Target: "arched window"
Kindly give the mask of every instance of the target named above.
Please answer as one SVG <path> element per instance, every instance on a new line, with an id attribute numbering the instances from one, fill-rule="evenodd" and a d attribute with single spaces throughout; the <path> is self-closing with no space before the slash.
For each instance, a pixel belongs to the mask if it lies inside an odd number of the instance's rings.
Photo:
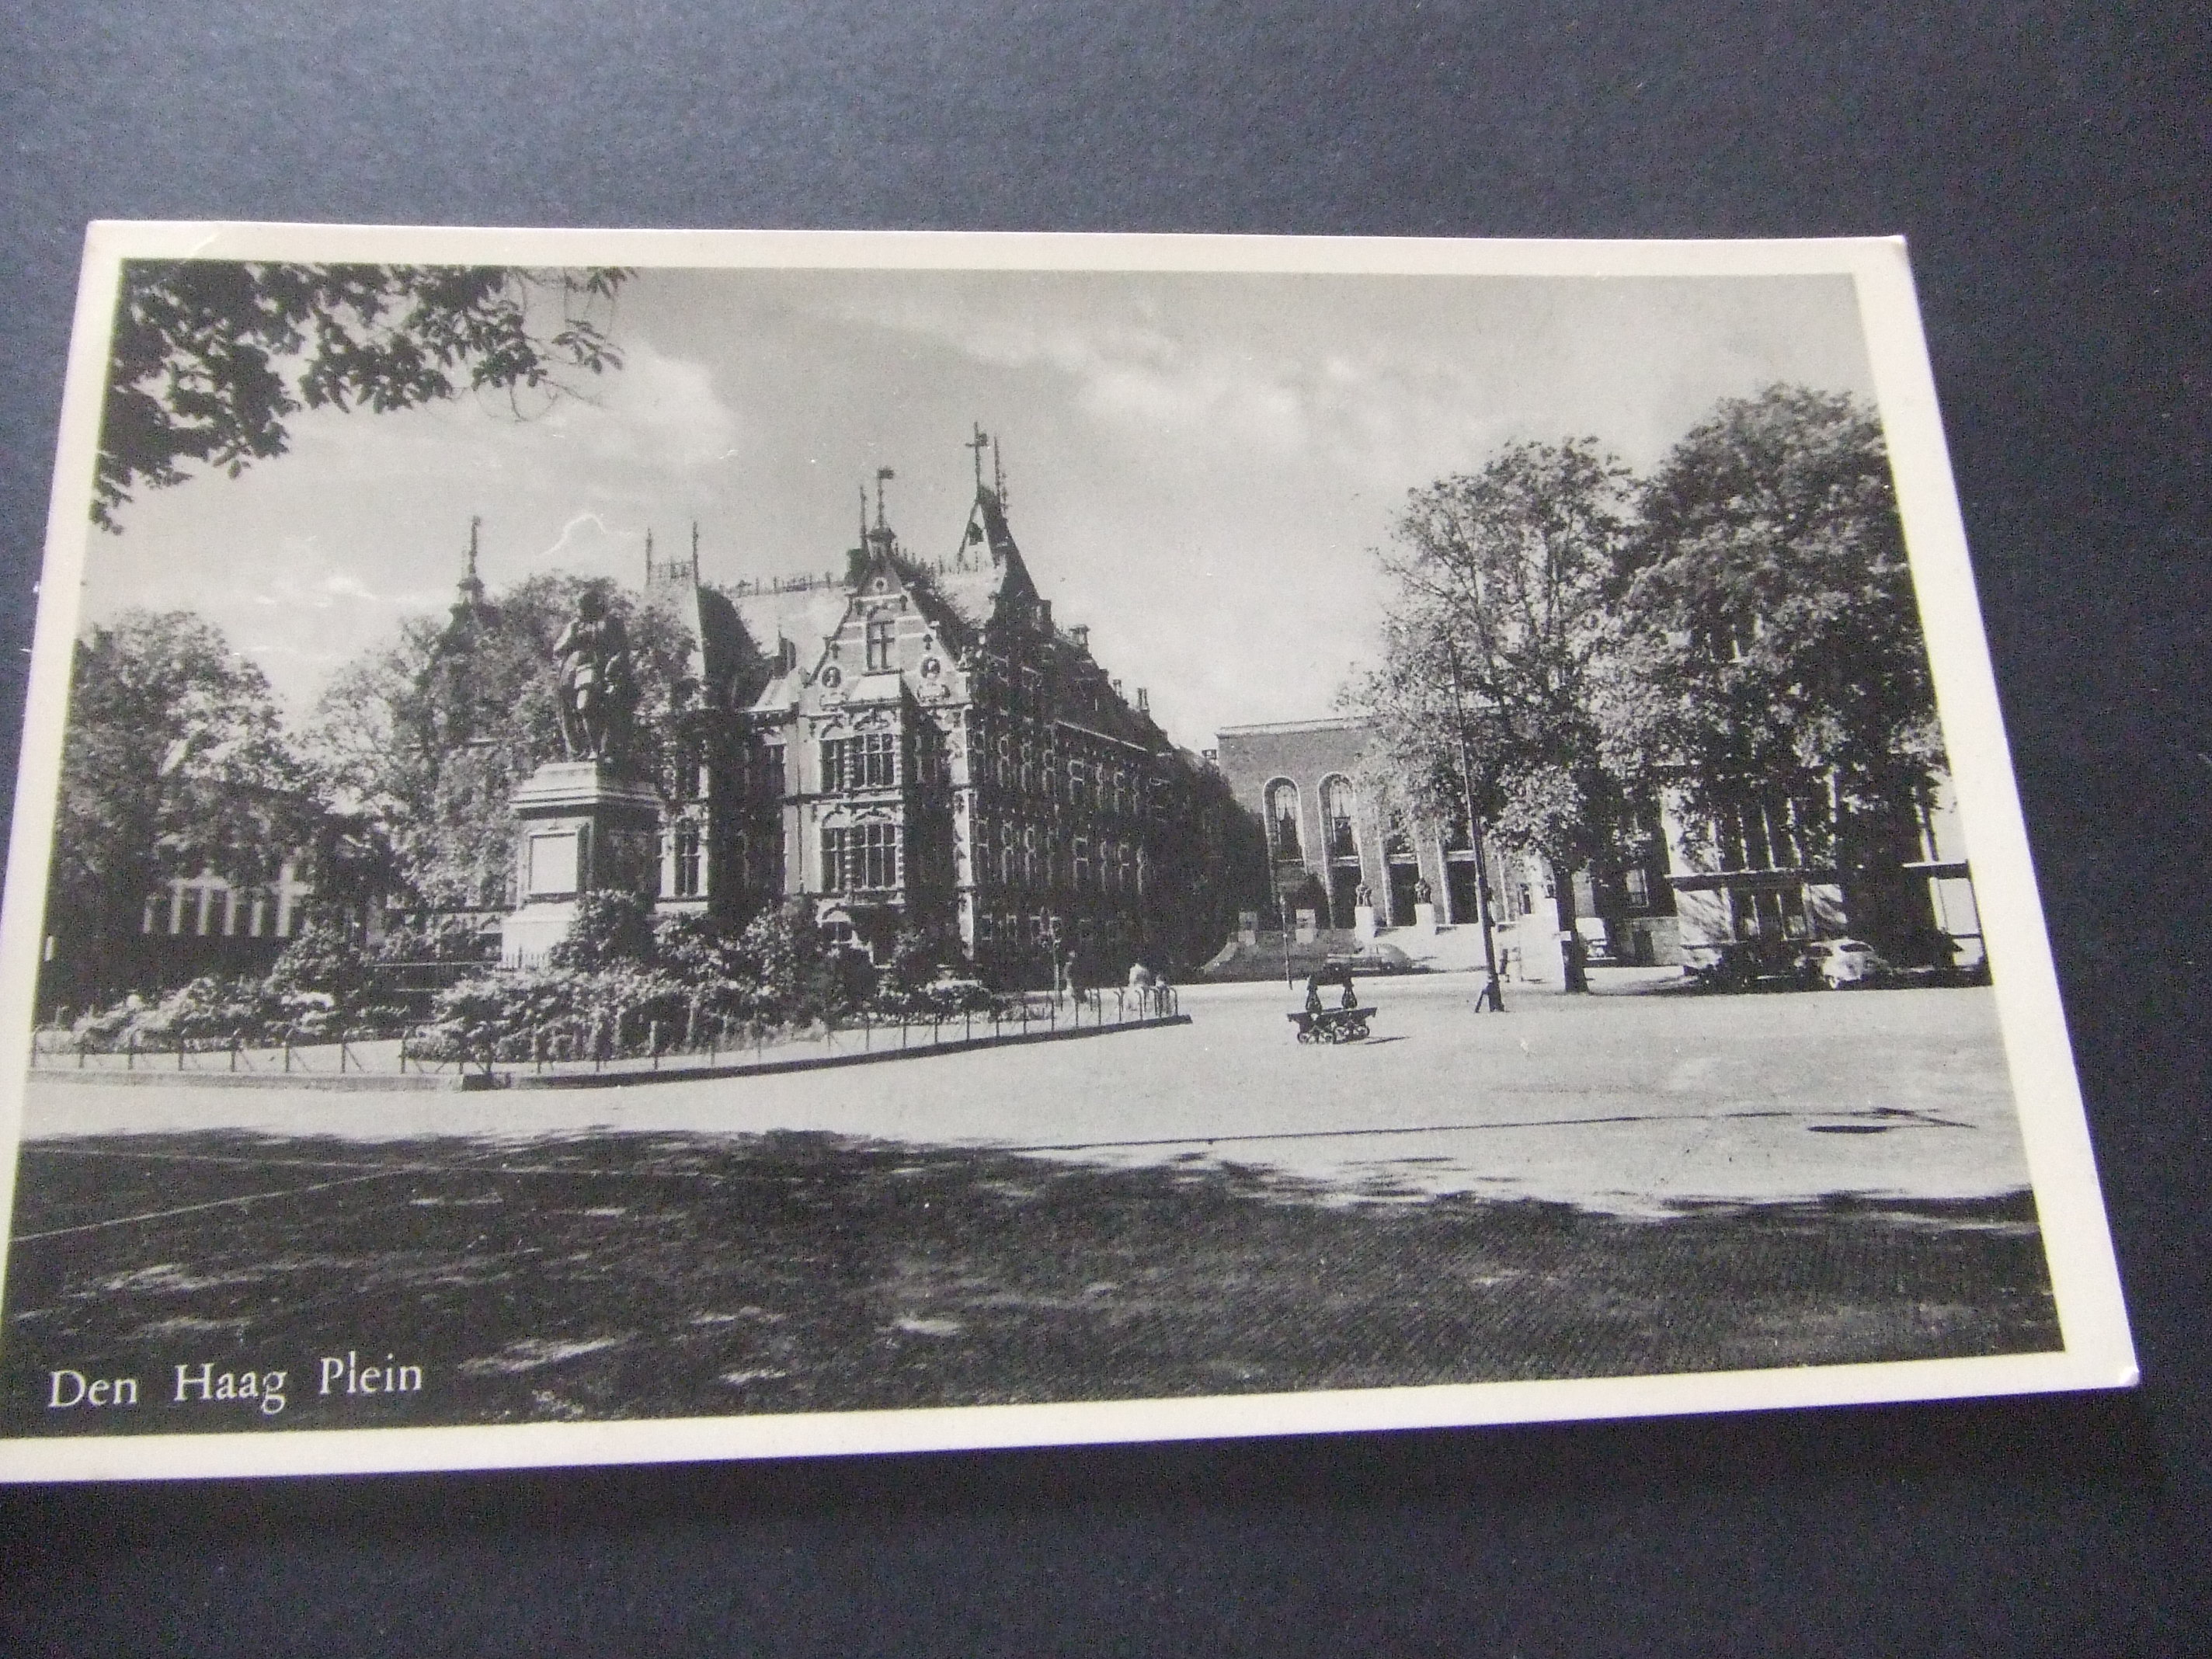
<path id="1" fill-rule="evenodd" d="M 1270 845 L 1278 858 L 1297 860 L 1304 856 L 1298 825 L 1299 799 L 1296 785 L 1287 779 L 1278 779 L 1269 784 L 1266 793 L 1266 812 Z"/>
<path id="2" fill-rule="evenodd" d="M 1327 855 L 1331 860 L 1358 859 L 1358 854 L 1356 825 L 1356 799 L 1352 786 L 1347 778 L 1337 774 L 1324 780 L 1321 787 L 1321 800 Z"/>

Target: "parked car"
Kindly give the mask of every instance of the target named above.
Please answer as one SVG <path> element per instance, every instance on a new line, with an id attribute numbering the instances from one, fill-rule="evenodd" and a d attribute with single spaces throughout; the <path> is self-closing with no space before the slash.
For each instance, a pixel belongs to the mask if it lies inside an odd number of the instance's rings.
<path id="1" fill-rule="evenodd" d="M 1795 942 L 1785 939 L 1753 937 L 1702 948 L 1700 956 L 1685 963 L 1691 976 L 1709 988 L 1729 991 L 1747 991 L 1762 988 L 1775 988 L 1808 982 L 1802 953 Z"/>
<path id="2" fill-rule="evenodd" d="M 1830 989 L 1839 989 L 1885 978 L 1893 971 L 1891 964 L 1871 945 L 1861 940 L 1844 939 L 1814 942 L 1804 947 L 1800 962 L 1808 979 L 1818 978 Z"/>
<path id="3" fill-rule="evenodd" d="M 1370 941 L 1352 951 L 1331 953 L 1327 959 L 1327 969 L 1332 975 L 1348 971 L 1356 975 L 1395 975 L 1417 971 L 1417 964 L 1402 948 L 1384 941 Z"/>

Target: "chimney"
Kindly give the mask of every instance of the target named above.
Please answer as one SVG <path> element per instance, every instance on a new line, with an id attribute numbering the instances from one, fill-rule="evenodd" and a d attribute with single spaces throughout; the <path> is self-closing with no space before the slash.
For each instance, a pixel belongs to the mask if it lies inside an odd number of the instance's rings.
<path id="1" fill-rule="evenodd" d="M 1038 614 L 1042 629 L 1048 634 L 1053 631 L 1052 605 L 1050 601 L 1041 599 L 1038 602 Z"/>
<path id="2" fill-rule="evenodd" d="M 1202 750 L 1202 758 L 1208 766 L 1218 768 L 1218 749 L 1209 748 Z"/>
<path id="3" fill-rule="evenodd" d="M 1122 683 L 1119 678 L 1110 678 L 1110 684 L 1114 696 L 1118 699 L 1122 696 Z"/>
<path id="4" fill-rule="evenodd" d="M 1090 629 L 1088 625 L 1079 625 L 1071 628 L 1070 633 L 1078 648 L 1087 653 L 1089 649 L 1089 639 Z"/>

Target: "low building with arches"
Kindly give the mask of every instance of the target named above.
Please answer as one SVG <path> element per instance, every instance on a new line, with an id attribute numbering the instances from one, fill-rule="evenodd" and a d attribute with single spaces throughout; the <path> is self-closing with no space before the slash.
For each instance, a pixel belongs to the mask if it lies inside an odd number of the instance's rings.
<path id="1" fill-rule="evenodd" d="M 1267 923 L 1294 922 L 1297 910 L 1310 911 L 1316 927 L 1352 930 L 1361 908 L 1370 908 L 1380 927 L 1414 926 L 1423 904 L 1430 905 L 1437 925 L 1473 924 L 1478 917 L 1478 882 L 1474 853 L 1465 823 L 1398 825 L 1386 822 L 1358 781 L 1369 745 L 1369 723 L 1357 716 L 1224 727 L 1218 733 L 1216 758 L 1231 791 L 1265 827 L 1267 846 L 1267 890 L 1277 913 Z M 1491 884 L 1498 886 L 1501 871 L 1493 859 Z"/>
<path id="2" fill-rule="evenodd" d="M 1838 869 L 1834 849 L 1808 828 L 1819 815 L 1791 803 L 1749 803 L 1714 824 L 1694 823 L 1671 797 L 1618 825 L 1615 856 L 1572 876 L 1571 910 L 1577 948 L 1594 963 L 1711 968 L 1745 941 L 1769 941 L 1778 949 L 1850 933 L 1873 939 L 1900 963 L 1977 967 L 1984 959 L 1979 922 L 1951 782 L 1939 773 L 1916 820 L 1891 826 L 1876 854 Z M 1421 904 L 1433 904 L 1432 923 L 1446 928 L 1478 921 L 1475 856 L 1465 822 L 1388 824 L 1360 789 L 1370 729 L 1358 716 L 1224 727 L 1218 735 L 1218 762 L 1232 793 L 1266 827 L 1268 905 L 1260 927 L 1297 927 L 1303 911 L 1316 930 L 1353 928 L 1363 890 L 1382 928 L 1422 925 Z M 1563 944 L 1553 874 L 1541 860 L 1488 848 L 1487 873 L 1500 967 L 1516 977 L 1559 979 Z"/>

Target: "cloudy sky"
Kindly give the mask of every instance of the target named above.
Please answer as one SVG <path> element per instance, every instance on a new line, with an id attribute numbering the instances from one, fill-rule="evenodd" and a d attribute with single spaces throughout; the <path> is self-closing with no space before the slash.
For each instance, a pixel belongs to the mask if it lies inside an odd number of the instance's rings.
<path id="1" fill-rule="evenodd" d="M 461 569 L 471 514 L 483 517 L 483 575 L 495 589 L 542 568 L 639 580 L 648 528 L 663 551 L 686 545 L 696 520 L 708 580 L 839 568 L 854 533 L 859 483 L 890 465 L 890 520 L 915 554 L 952 552 L 974 483 L 964 442 L 977 422 L 1003 443 L 1012 526 L 1060 622 L 1090 624 L 1097 657 L 1130 685 L 1146 685 L 1172 736 L 1203 748 L 1222 725 L 1321 715 L 1371 645 L 1382 596 L 1372 556 L 1408 489 L 1480 463 L 1504 441 L 1590 434 L 1644 469 L 1719 401 L 1784 380 L 1871 397 L 1870 376 L 1848 277 L 1559 278 L 925 272 L 648 270 L 624 289 L 611 325 L 627 365 L 577 397 L 517 413 L 504 398 L 473 398 L 396 415 L 311 413 L 294 420 L 292 452 L 233 479 L 205 475 L 125 507 L 120 537 L 94 534 L 88 557 L 87 622 L 132 605 L 198 610 L 263 666 L 295 714 L 307 711 L 332 671 L 417 612 L 443 609 Z"/>

